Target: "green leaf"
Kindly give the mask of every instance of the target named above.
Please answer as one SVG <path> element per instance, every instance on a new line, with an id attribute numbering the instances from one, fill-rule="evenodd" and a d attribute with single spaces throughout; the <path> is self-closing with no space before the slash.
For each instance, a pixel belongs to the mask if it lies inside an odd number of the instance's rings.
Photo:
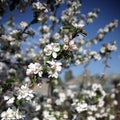
<path id="1" fill-rule="evenodd" d="M 17 99 L 15 99 L 15 104 L 17 107 L 20 106 L 20 101 Z"/>
<path id="2" fill-rule="evenodd" d="M 33 76 L 31 81 L 32 83 L 36 83 L 37 79 L 36 80 L 36 76 Z"/>
<path id="3" fill-rule="evenodd" d="M 51 58 L 51 54 L 49 57 L 48 55 L 45 59 L 45 61 L 49 61 Z"/>
<path id="4" fill-rule="evenodd" d="M 98 98 L 97 97 L 93 97 L 93 100 L 96 105 L 98 102 Z"/>
<path id="5" fill-rule="evenodd" d="M 12 83 L 16 81 L 13 79 L 8 79 L 7 78 L 6 83 Z"/>
<path id="6" fill-rule="evenodd" d="M 84 30 L 83 30 L 80 32 L 84 35 L 87 35 L 87 32 Z"/>
<path id="7" fill-rule="evenodd" d="M 71 26 L 69 25 L 65 25 L 67 26 L 63 26 L 63 29 L 71 29 Z"/>
<path id="8" fill-rule="evenodd" d="M 67 61 L 70 65 L 72 59 L 71 58 L 70 56 Z"/>

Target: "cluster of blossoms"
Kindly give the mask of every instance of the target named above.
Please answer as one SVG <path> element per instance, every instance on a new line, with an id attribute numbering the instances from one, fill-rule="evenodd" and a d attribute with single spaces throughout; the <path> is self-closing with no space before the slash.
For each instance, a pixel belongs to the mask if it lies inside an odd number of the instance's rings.
<path id="1" fill-rule="evenodd" d="M 26 85 L 22 85 L 20 89 L 18 89 L 17 94 L 17 99 L 19 100 L 24 99 L 28 101 L 29 101 L 34 97 L 33 92 L 30 88 L 29 90 L 27 83 Z"/>
<path id="2" fill-rule="evenodd" d="M 20 109 L 12 108 L 13 109 L 9 108 L 7 110 L 1 113 L 1 117 L 2 119 L 0 120 L 18 120 L 24 118 L 24 114 L 23 116 L 20 111 L 18 110 Z"/>
<path id="3" fill-rule="evenodd" d="M 3 99 L 5 102 L 6 106 L 4 110 L 1 114 L 1 119 L 4 120 L 9 120 L 18 119 L 16 120 L 23 119 L 25 117 L 25 113 L 24 112 L 26 111 L 21 111 L 23 107 L 21 106 L 26 106 L 24 105 L 28 102 L 32 102 L 31 101 L 34 97 L 34 92 L 30 89 L 28 84 L 24 84 L 26 85 L 23 85 L 20 87 L 15 86 L 17 87 L 13 90 L 15 91 L 8 91 L 4 94 L 4 98 Z"/>
<path id="4" fill-rule="evenodd" d="M 109 52 L 116 51 L 117 50 L 116 43 L 117 42 L 113 42 L 112 44 L 109 43 L 103 46 L 100 51 L 102 54 L 111 53 Z"/>
<path id="5" fill-rule="evenodd" d="M 70 7 L 66 10 L 62 12 L 62 17 L 60 18 L 64 21 L 67 21 L 72 22 L 76 20 L 76 18 L 75 18 L 77 14 L 79 14 L 80 13 L 79 8 L 80 10 L 81 3 L 77 0 L 73 1 L 74 2 L 70 1 L 67 1 L 67 3 L 69 6 Z"/>
<path id="6" fill-rule="evenodd" d="M 106 34 L 114 30 L 114 27 L 115 29 L 118 25 L 118 20 L 113 20 L 115 21 L 111 22 L 103 28 L 101 28 L 98 30 L 98 34 L 92 39 L 91 38 L 91 43 L 95 43 L 95 44 L 99 41 L 103 40 Z"/>
<path id="7" fill-rule="evenodd" d="M 102 40 L 106 34 L 114 29 L 118 25 L 118 21 L 116 20 L 105 26 L 105 28 L 99 30 L 97 35 L 92 39 L 87 41 L 79 36 L 79 40 L 76 40 L 77 35 L 81 35 L 86 36 L 87 34 L 83 27 L 87 24 L 92 23 L 95 18 L 97 18 L 100 9 L 95 9 L 91 12 L 88 13 L 87 17 L 84 15 L 79 16 L 81 5 L 80 0 L 66 0 L 68 1 L 60 0 L 55 0 L 55 5 L 53 2 L 49 3 L 51 1 L 44 2 L 29 0 L 23 0 L 18 2 L 14 1 L 2 0 L 0 2 L 1 6 L 0 11 L 2 11 L 0 14 L 0 20 L 6 8 L 9 7 L 11 11 L 17 9 L 21 12 L 25 11 L 26 7 L 31 6 L 34 18 L 30 23 L 24 21 L 20 22 L 19 26 L 15 24 L 13 15 L 12 17 L 11 15 L 6 25 L 0 25 L 0 74 L 0 79 L 5 79 L 6 80 L 3 85 L 0 81 L 0 119 L 5 120 L 21 119 L 30 120 L 80 120 L 91 120 L 104 119 L 113 120 L 115 116 L 113 112 L 114 110 L 114 106 L 118 104 L 115 100 L 114 94 L 108 94 L 105 92 L 100 84 L 94 84 L 83 90 L 78 92 L 73 91 L 68 89 L 59 91 L 59 89 L 54 89 L 52 96 L 44 96 L 40 95 L 32 90 L 34 86 L 37 82 L 37 80 L 45 78 L 49 79 L 48 82 L 51 86 L 53 80 L 59 79 L 59 74 L 62 70 L 62 68 L 66 68 L 72 64 L 80 65 L 81 64 L 87 64 L 91 59 L 100 60 L 104 57 L 108 56 L 111 52 L 117 50 L 115 41 L 111 44 L 109 43 L 103 46 L 100 50 L 100 52 L 92 51 L 88 50 L 86 47 L 98 42 Z M 62 15 L 58 16 L 57 10 L 61 7 L 64 2 L 66 9 L 59 13 Z M 40 24 L 39 31 L 34 30 L 29 27 L 35 24 Z M 29 75 L 29 83 L 27 80 L 24 82 L 16 82 L 25 79 L 26 76 Z M 39 41 L 35 41 L 36 37 L 35 34 L 40 35 Z M 106 98 L 110 98 L 112 104 L 108 104 Z M 34 37 L 34 42 L 30 41 L 30 37 Z M 24 49 L 25 44 L 29 48 Z M 27 71 L 25 76 L 25 69 Z M 40 53 L 37 51 L 40 50 Z"/>
<path id="8" fill-rule="evenodd" d="M 32 5 L 33 11 L 38 12 L 39 11 L 40 12 L 41 11 L 47 13 L 48 11 L 46 5 L 47 4 L 43 4 L 39 2 L 34 2 Z"/>
<path id="9" fill-rule="evenodd" d="M 83 119 L 90 120 L 105 119 L 110 120 L 114 120 L 115 116 L 114 110 L 116 105 L 118 104 L 116 100 L 115 101 L 115 96 L 116 92 L 120 92 L 114 89 L 113 89 L 111 93 L 108 93 L 104 91 L 101 84 L 95 83 L 92 84 L 87 86 L 80 91 L 74 91 L 68 88 L 63 89 L 57 88 L 54 89 L 52 97 L 50 96 L 43 96 L 29 88 L 30 83 L 28 84 L 24 83 L 26 84 L 20 87 L 16 87 L 15 91 L 12 91 L 6 94 L 4 97 L 6 109 L 5 109 L 1 112 L 0 116 L 2 120 L 22 119 L 29 120 L 27 119 L 34 120 L 42 120 L 40 119 L 47 120 L 58 120 L 56 119 L 64 120 L 68 120 L 68 119 L 72 120 Z"/>
<path id="10" fill-rule="evenodd" d="M 54 78 L 58 78 L 58 73 L 61 72 L 62 68 L 62 63 L 61 62 L 57 62 L 52 60 L 53 61 L 47 61 L 46 67 L 47 67 L 48 76 L 50 79 L 50 77 Z M 42 77 L 43 71 L 44 73 L 42 66 L 38 63 L 30 63 L 30 65 L 28 65 L 28 68 L 26 72 L 27 75 L 39 75 L 37 76 Z"/>
<path id="11" fill-rule="evenodd" d="M 101 55 L 95 51 L 91 51 L 93 52 L 90 52 L 91 56 L 92 57 L 96 60 L 101 60 Z"/>
<path id="12" fill-rule="evenodd" d="M 67 49 L 73 50 L 77 50 L 77 46 L 73 40 L 67 42 L 66 43 L 63 47 L 64 50 L 69 50 Z"/>
<path id="13" fill-rule="evenodd" d="M 40 77 L 41 77 L 43 72 L 41 71 L 43 70 L 41 65 L 38 63 L 30 63 L 30 65 L 28 65 L 28 68 L 26 72 L 27 75 L 33 75 L 38 74 L 39 76 Z"/>
<path id="14" fill-rule="evenodd" d="M 67 111 L 63 111 L 55 110 L 54 109 L 52 105 L 52 101 L 53 102 L 51 98 L 48 98 L 43 106 L 44 107 L 44 111 L 42 111 L 43 119 L 46 120 L 54 120 L 58 119 L 62 120 L 63 119 L 64 120 L 68 118 L 68 114 Z"/>
<path id="15" fill-rule="evenodd" d="M 85 101 L 80 101 L 77 99 L 75 99 L 72 105 L 73 108 L 79 113 L 80 113 L 87 110 L 88 105 L 87 104 Z"/>

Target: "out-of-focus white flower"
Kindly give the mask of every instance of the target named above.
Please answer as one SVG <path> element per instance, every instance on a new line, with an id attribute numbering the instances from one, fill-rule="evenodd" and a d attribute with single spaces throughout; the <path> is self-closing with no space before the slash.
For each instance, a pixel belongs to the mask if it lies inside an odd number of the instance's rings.
<path id="1" fill-rule="evenodd" d="M 68 45 L 64 45 L 63 48 L 64 50 L 68 50 L 69 46 Z"/>
<path id="2" fill-rule="evenodd" d="M 23 29 L 27 27 L 28 25 L 29 24 L 23 21 L 20 23 L 20 25 Z"/>
<path id="3" fill-rule="evenodd" d="M 50 98 L 48 98 L 47 101 L 48 104 L 51 104 L 52 103 L 52 99 Z"/>
<path id="4" fill-rule="evenodd" d="M 59 33 L 55 33 L 53 36 L 53 37 L 55 40 L 59 40 L 61 36 L 60 35 Z"/>
<path id="5" fill-rule="evenodd" d="M 46 25 L 44 25 L 43 28 L 44 31 L 47 32 L 50 30 L 50 27 Z"/>
<path id="6" fill-rule="evenodd" d="M 11 42 L 15 41 L 15 38 L 11 36 L 7 36 L 7 40 Z"/>
<path id="7" fill-rule="evenodd" d="M 29 77 L 25 77 L 24 80 L 26 83 L 31 83 L 31 81 Z"/>
<path id="8" fill-rule="evenodd" d="M 109 118 L 109 120 L 114 120 L 115 119 L 115 115 L 110 115 Z"/>
<path id="9" fill-rule="evenodd" d="M 32 106 L 36 107 L 35 108 L 35 111 L 39 111 L 41 109 L 41 105 L 39 105 L 36 101 L 32 101 Z"/>
<path id="10" fill-rule="evenodd" d="M 31 120 L 39 120 L 39 118 L 35 117 Z"/>
<path id="11" fill-rule="evenodd" d="M 31 75 L 38 74 L 40 78 L 41 76 L 42 78 L 42 75 L 43 71 L 41 70 L 43 70 L 41 65 L 38 63 L 30 63 L 28 66 L 28 70 L 27 68 L 26 73 L 27 75 Z"/>
<path id="12" fill-rule="evenodd" d="M 59 91 L 56 87 L 53 91 L 54 93 L 58 93 Z"/>
<path id="13" fill-rule="evenodd" d="M 87 120 L 95 120 L 97 119 L 93 116 L 89 116 L 88 115 Z"/>
<path id="14" fill-rule="evenodd" d="M 61 104 L 62 106 L 62 103 L 60 99 L 56 99 L 58 100 L 55 100 L 56 105 L 60 106 Z"/>
<path id="15" fill-rule="evenodd" d="M 53 43 L 46 45 L 44 49 L 44 52 L 46 56 L 48 56 L 52 55 L 53 58 L 57 58 L 57 52 L 61 51 L 60 50 L 60 46 L 59 43 Z"/>
<path id="16" fill-rule="evenodd" d="M 43 116 L 48 117 L 49 115 L 49 111 L 45 110 L 43 112 Z"/>
<path id="17" fill-rule="evenodd" d="M 48 11 L 47 7 L 46 6 L 48 5 L 44 4 L 43 4 L 39 2 L 34 2 L 32 5 L 33 10 L 36 11 L 41 11 L 45 13 L 49 12 Z"/>
<path id="18" fill-rule="evenodd" d="M 67 44 L 69 43 L 69 39 L 71 39 L 66 35 L 65 34 L 63 39 L 66 45 Z"/>
<path id="19" fill-rule="evenodd" d="M 98 104 L 98 107 L 103 107 L 105 102 L 102 100 L 100 100 Z"/>
<path id="20" fill-rule="evenodd" d="M 56 111 L 56 116 L 59 117 L 60 117 L 60 113 L 61 115 L 60 111 Z"/>
<path id="21" fill-rule="evenodd" d="M 94 112 L 98 110 L 97 106 L 95 105 L 89 105 L 88 108 L 90 111 L 94 111 Z"/>
<path id="22" fill-rule="evenodd" d="M 101 53 L 105 53 L 106 49 L 105 47 L 102 47 L 100 50 Z"/>
<path id="23" fill-rule="evenodd" d="M 77 46 L 74 41 L 75 40 L 71 40 L 69 43 L 69 47 L 73 50 L 77 50 Z"/>
<path id="24" fill-rule="evenodd" d="M 10 109 L 12 108 L 8 108 L 7 110 L 1 113 L 1 120 L 16 120 L 24 118 L 24 114 L 23 116 L 20 111 L 18 110 L 20 109 L 14 109 L 16 108 Z"/>
<path id="25" fill-rule="evenodd" d="M 81 28 L 85 26 L 85 22 L 82 20 L 77 23 L 73 22 L 72 25 L 76 28 Z"/>
<path id="26" fill-rule="evenodd" d="M 22 85 L 21 88 L 18 89 L 17 94 L 18 94 L 17 99 L 19 100 L 24 99 L 28 101 L 29 101 L 34 97 L 33 92 L 31 89 L 30 90 L 27 84 L 24 85 Z"/>
<path id="27" fill-rule="evenodd" d="M 68 114 L 66 110 L 63 114 L 63 118 L 66 119 L 68 119 Z"/>
<path id="28" fill-rule="evenodd" d="M 95 91 L 102 88 L 103 87 L 99 84 L 94 83 L 93 85 L 92 83 L 92 90 Z"/>
<path id="29" fill-rule="evenodd" d="M 74 98 L 74 92 L 72 90 L 68 89 L 67 88 L 66 95 L 67 97 Z"/>
<path id="30" fill-rule="evenodd" d="M 52 107 L 52 105 L 48 103 L 44 104 L 44 107 L 48 109 L 51 109 Z"/>
<path id="31" fill-rule="evenodd" d="M 103 33 L 99 33 L 97 37 L 98 37 L 99 40 L 102 40 L 104 38 L 104 34 Z"/>
<path id="32" fill-rule="evenodd" d="M 75 65 L 80 65 L 81 63 L 81 62 L 78 58 L 75 62 Z"/>
<path id="33" fill-rule="evenodd" d="M 59 5 L 65 2 L 63 1 L 65 0 L 55 0 L 56 4 L 54 5 Z"/>
<path id="34" fill-rule="evenodd" d="M 101 58 L 100 54 L 94 51 L 93 51 L 89 54 L 94 57 L 95 60 L 101 60 Z"/>
<path id="35" fill-rule="evenodd" d="M 113 105 L 118 105 L 118 101 L 116 100 L 114 100 L 113 103 Z"/>
<path id="36" fill-rule="evenodd" d="M 19 30 L 12 30 L 11 32 L 10 30 L 10 35 L 15 36 L 19 33 Z"/>
<path id="37" fill-rule="evenodd" d="M 88 18 L 87 21 L 87 23 L 90 23 L 88 24 L 93 23 L 93 19 L 92 18 Z"/>
<path id="38" fill-rule="evenodd" d="M 76 111 L 79 113 L 80 113 L 87 110 L 88 108 L 88 104 L 84 101 L 80 101 L 82 102 L 76 102 L 71 105 L 74 106 Z"/>
<path id="39" fill-rule="evenodd" d="M 0 72 L 1 72 L 6 69 L 7 69 L 7 67 L 5 63 L 1 62 L 0 63 Z"/>
<path id="40" fill-rule="evenodd" d="M 109 31 L 108 27 L 106 27 L 102 30 L 106 33 L 110 32 Z"/>
<path id="41" fill-rule="evenodd" d="M 117 50 L 117 48 L 115 44 L 110 45 L 112 44 L 108 44 L 107 46 L 108 50 L 113 51 Z"/>
<path id="42" fill-rule="evenodd" d="M 55 19 L 55 16 L 52 15 L 48 18 L 52 21 L 55 21 L 56 17 Z"/>
<path id="43" fill-rule="evenodd" d="M 113 92 L 110 96 L 111 98 L 115 98 L 115 94 Z"/>
<path id="44" fill-rule="evenodd" d="M 58 95 L 61 102 L 64 102 L 66 98 L 66 95 L 65 94 L 61 92 L 62 93 L 58 93 L 60 94 Z"/>
<path id="45" fill-rule="evenodd" d="M 10 104 L 14 103 L 15 97 L 11 97 L 13 98 L 9 98 L 6 103 L 9 105 Z"/>

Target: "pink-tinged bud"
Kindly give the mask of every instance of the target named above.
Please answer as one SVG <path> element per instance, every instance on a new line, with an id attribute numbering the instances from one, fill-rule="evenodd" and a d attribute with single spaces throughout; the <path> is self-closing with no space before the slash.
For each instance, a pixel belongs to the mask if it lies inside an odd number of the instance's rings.
<path id="1" fill-rule="evenodd" d="M 34 75 L 34 71 L 30 70 L 32 69 L 27 69 L 26 71 L 26 75 Z"/>
<path id="2" fill-rule="evenodd" d="M 68 50 L 69 46 L 68 48 L 68 45 L 64 45 L 63 48 L 64 50 Z"/>
<path id="3" fill-rule="evenodd" d="M 76 45 L 72 45 L 72 50 L 77 50 L 78 49 Z"/>

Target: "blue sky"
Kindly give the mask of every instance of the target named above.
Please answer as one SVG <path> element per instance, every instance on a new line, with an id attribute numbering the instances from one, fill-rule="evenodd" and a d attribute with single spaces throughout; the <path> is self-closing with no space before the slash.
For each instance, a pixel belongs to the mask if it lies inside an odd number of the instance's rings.
<path id="1" fill-rule="evenodd" d="M 93 38 L 96 34 L 99 28 L 104 28 L 105 25 L 109 23 L 115 19 L 118 19 L 120 24 L 120 13 L 119 15 L 120 7 L 120 0 L 85 0 L 81 0 L 83 1 L 82 4 L 81 13 L 86 14 L 90 11 L 91 11 L 95 8 L 100 8 L 100 12 L 99 15 L 97 19 L 95 19 L 94 23 L 89 25 L 84 28 L 87 32 L 88 36 L 87 34 L 86 40 L 87 39 Z M 117 50 L 116 52 L 112 53 L 112 59 L 109 60 L 108 63 L 109 64 L 111 68 L 108 68 L 106 72 L 109 73 L 109 72 L 120 73 L 120 25 L 115 29 L 115 30 L 107 35 L 106 36 L 104 40 L 104 42 L 100 43 L 96 48 L 95 46 L 95 50 L 99 50 L 97 49 L 101 47 L 100 46 L 101 44 L 106 43 L 111 41 L 116 40 L 118 49 Z M 92 74 L 97 74 L 95 73 L 102 74 L 104 68 L 104 64 L 103 66 L 102 61 L 98 62 L 91 61 L 90 65 L 88 67 Z M 22 19 L 22 21 L 27 21 L 29 23 L 30 21 L 33 17 L 30 10 L 28 9 L 26 14 L 20 14 L 18 11 L 14 13 L 17 17 L 16 16 L 15 21 L 17 21 L 17 23 L 20 23 Z M 73 72 L 74 76 L 78 76 L 83 70 L 83 67 L 81 66 L 73 66 L 70 68 Z M 7 10 L 5 17 L 2 19 L 2 23 L 3 23 L 8 19 L 9 13 Z M 63 77 L 63 72 L 62 74 L 62 79 Z M 36 27 L 34 28 L 37 28 L 37 24 Z M 63 7 L 65 7 L 64 5 Z"/>
<path id="2" fill-rule="evenodd" d="M 99 28 L 104 28 L 105 25 L 116 19 L 118 19 L 119 20 L 119 24 L 117 28 L 112 32 L 105 36 L 104 41 L 95 47 L 94 46 L 95 50 L 99 50 L 97 49 L 101 47 L 100 46 L 101 44 L 106 43 L 111 41 L 116 40 L 117 44 L 117 51 L 113 52 L 111 56 L 112 58 L 108 60 L 108 63 L 110 66 L 111 67 L 106 69 L 106 74 L 109 73 L 116 73 L 120 74 L 120 13 L 120 0 L 82 0 L 82 6 L 81 13 L 86 14 L 90 11 L 91 11 L 95 8 L 100 8 L 100 12 L 97 19 L 94 20 L 94 23 L 89 25 L 84 28 L 87 32 L 88 36 L 87 34 L 86 40 L 87 39 L 93 38 L 96 34 Z M 103 72 L 104 66 L 102 62 L 103 61 L 94 62 L 96 61 L 91 61 L 88 67 L 87 66 L 88 70 L 90 70 L 92 74 L 100 74 L 100 76 Z M 76 77 L 80 75 L 81 74 L 83 70 L 83 66 L 72 66 L 70 69 L 73 71 L 73 75 Z"/>

